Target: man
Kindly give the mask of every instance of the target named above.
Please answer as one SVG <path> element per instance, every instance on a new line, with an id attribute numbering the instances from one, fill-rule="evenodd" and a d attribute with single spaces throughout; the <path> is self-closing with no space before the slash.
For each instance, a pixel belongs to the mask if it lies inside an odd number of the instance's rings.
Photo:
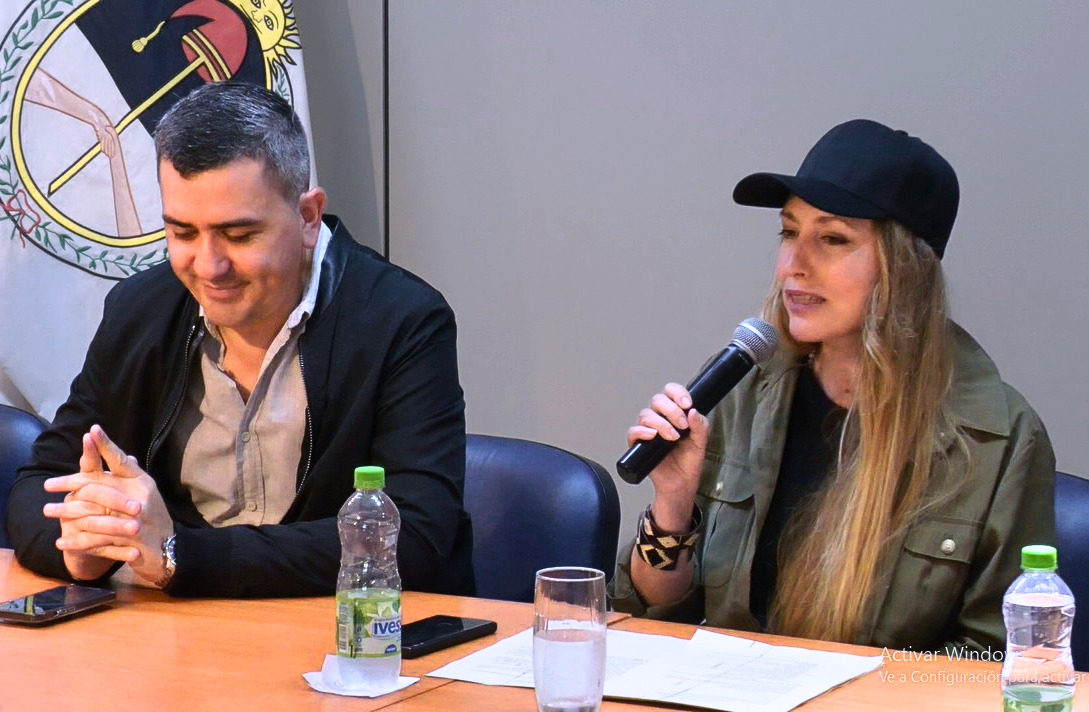
<path id="1" fill-rule="evenodd" d="M 470 525 L 462 503 L 464 471 L 464 401 L 457 377 L 454 314 L 436 290 L 353 241 L 337 218 L 323 215 L 325 193 L 309 186 L 309 161 L 304 130 L 286 101 L 252 84 L 232 82 L 204 86 L 183 99 L 163 118 L 154 134 L 170 262 L 126 279 L 111 291 L 84 365 L 53 425 L 35 444 L 32 461 L 20 471 L 9 498 L 8 528 L 19 562 L 42 575 L 100 582 L 126 563 L 138 578 L 181 596 L 293 596 L 330 594 L 334 589 L 340 553 L 335 514 L 352 491 L 353 467 L 372 463 L 387 468 L 386 490 L 402 513 L 398 560 L 405 589 L 472 594 Z"/>

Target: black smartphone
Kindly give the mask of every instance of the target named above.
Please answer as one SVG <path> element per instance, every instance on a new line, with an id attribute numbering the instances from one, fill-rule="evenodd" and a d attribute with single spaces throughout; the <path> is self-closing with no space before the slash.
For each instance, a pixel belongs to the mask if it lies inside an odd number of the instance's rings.
<path id="1" fill-rule="evenodd" d="M 85 612 L 115 600 L 116 595 L 113 590 L 81 586 L 70 584 L 49 589 L 33 594 L 0 603 L 0 621 L 34 625 L 52 622 Z"/>
<path id="2" fill-rule="evenodd" d="M 402 658 L 412 659 L 493 633 L 497 630 L 497 622 L 478 619 L 464 618 L 445 615 L 436 615 L 406 624 L 402 628 Z"/>

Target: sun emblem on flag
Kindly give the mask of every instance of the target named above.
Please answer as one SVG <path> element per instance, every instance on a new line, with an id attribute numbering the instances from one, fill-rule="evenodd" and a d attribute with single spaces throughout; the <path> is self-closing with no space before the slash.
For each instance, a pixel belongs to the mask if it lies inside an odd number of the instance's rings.
<path id="1" fill-rule="evenodd" d="M 269 74 L 282 69 L 284 62 L 295 64 L 287 51 L 301 49 L 298 40 L 299 35 L 289 0 L 283 2 L 260 0 L 229 0 L 233 5 L 250 18 L 257 34 Z"/>
<path id="2" fill-rule="evenodd" d="M 301 77 L 292 55 L 301 51 L 291 0 L 37 0 L 29 2 L 0 41 L 0 251 L 35 246 L 54 258 L 100 277 L 119 279 L 167 260 L 151 132 L 159 119 L 177 100 L 202 83 L 231 80 L 256 82 L 294 103 L 293 75 Z"/>

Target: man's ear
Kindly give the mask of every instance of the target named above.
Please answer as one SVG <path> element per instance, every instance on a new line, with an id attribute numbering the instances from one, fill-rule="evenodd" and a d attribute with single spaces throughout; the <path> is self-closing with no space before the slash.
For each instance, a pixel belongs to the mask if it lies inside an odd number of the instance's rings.
<path id="1" fill-rule="evenodd" d="M 323 189 L 318 186 L 300 195 L 298 206 L 300 216 L 303 223 L 304 245 L 307 249 L 312 249 L 316 246 L 326 202 L 326 195 Z"/>

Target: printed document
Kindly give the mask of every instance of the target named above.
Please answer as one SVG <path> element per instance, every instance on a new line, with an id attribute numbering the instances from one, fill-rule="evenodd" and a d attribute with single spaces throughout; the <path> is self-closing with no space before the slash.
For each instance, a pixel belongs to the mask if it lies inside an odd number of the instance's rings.
<path id="1" fill-rule="evenodd" d="M 429 676 L 474 682 L 481 684 L 530 688 L 534 687 L 532 659 L 532 630 L 528 629 L 431 672 Z M 607 629 L 606 638 L 607 659 L 605 675 L 606 685 L 610 678 L 619 676 L 661 655 L 672 655 L 677 653 L 689 642 L 682 639 L 666 636 L 641 634 Z"/>
<path id="2" fill-rule="evenodd" d="M 651 701 L 731 712 L 785 712 L 831 689 L 881 666 L 882 656 L 861 656 L 778 646 L 699 629 L 691 640 L 609 629 L 606 636 L 607 658 L 604 695 L 608 698 Z M 428 674 L 433 676 L 492 685 L 533 687 L 532 630 L 526 630 Z"/>

